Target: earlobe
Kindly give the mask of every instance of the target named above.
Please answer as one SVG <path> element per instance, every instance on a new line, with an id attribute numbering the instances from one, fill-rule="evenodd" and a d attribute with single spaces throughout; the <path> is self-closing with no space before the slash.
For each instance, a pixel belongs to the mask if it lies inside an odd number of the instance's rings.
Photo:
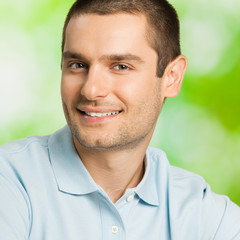
<path id="1" fill-rule="evenodd" d="M 168 64 L 168 65 L 165 70 L 163 78 L 165 78 L 165 97 L 170 98 L 177 96 L 180 91 L 185 72 L 188 64 L 186 57 L 183 55 L 179 55 L 178 57 Z"/>

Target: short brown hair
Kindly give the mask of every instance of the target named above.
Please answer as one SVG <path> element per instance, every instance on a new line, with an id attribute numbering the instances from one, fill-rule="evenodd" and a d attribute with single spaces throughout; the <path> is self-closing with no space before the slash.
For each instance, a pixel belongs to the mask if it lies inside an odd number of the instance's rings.
<path id="1" fill-rule="evenodd" d="M 147 19 L 148 25 L 147 33 L 147 37 L 152 48 L 156 51 L 158 55 L 157 74 L 158 78 L 162 76 L 167 65 L 171 61 L 181 54 L 180 45 L 179 22 L 177 14 L 175 10 L 171 4 L 166 0 L 77 0 L 70 9 L 66 18 L 63 30 L 62 47 L 62 52 L 63 52 L 65 41 L 66 28 L 71 18 L 83 14 L 93 14 L 106 15 L 118 13 L 141 14 L 145 15 Z"/>

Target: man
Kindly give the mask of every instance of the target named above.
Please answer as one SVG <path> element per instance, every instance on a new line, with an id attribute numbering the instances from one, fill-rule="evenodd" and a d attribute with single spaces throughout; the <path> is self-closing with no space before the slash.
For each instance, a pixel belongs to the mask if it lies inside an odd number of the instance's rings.
<path id="1" fill-rule="evenodd" d="M 41 137 L 32 137 L 7 144 L 0 148 L 0 239 L 50 239 L 89 240 L 106 239 L 151 240 L 160 239 L 195 240 L 200 239 L 205 240 L 212 239 L 221 240 L 240 239 L 240 209 L 226 197 L 214 194 L 201 177 L 178 168 L 170 166 L 165 154 L 159 150 L 148 147 L 165 98 L 175 97 L 179 93 L 187 64 L 186 58 L 180 54 L 178 17 L 172 6 L 164 0 L 87 0 L 80 0 L 75 2 L 68 14 L 64 27 L 62 49 L 62 77 L 61 90 L 63 107 L 68 126 L 49 136 Z"/>

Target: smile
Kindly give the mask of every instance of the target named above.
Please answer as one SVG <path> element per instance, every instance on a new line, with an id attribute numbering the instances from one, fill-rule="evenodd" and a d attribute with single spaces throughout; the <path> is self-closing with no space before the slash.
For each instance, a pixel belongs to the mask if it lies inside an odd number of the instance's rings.
<path id="1" fill-rule="evenodd" d="M 85 112 L 86 115 L 93 117 L 101 117 L 115 115 L 120 113 L 120 111 L 116 111 L 114 112 L 107 112 L 103 113 L 97 112 Z"/>

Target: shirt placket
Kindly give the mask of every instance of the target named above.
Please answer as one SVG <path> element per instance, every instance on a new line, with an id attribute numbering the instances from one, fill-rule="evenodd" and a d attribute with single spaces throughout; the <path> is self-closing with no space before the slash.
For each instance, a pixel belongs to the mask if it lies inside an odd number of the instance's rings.
<path id="1" fill-rule="evenodd" d="M 99 202 L 101 215 L 102 227 L 102 239 L 105 240 L 125 240 L 127 239 L 126 228 L 127 220 L 133 206 L 136 205 L 137 201 L 138 201 L 133 190 L 127 190 L 123 197 L 115 204 L 112 203 L 109 198 L 100 193 L 99 196 L 100 201 Z"/>

